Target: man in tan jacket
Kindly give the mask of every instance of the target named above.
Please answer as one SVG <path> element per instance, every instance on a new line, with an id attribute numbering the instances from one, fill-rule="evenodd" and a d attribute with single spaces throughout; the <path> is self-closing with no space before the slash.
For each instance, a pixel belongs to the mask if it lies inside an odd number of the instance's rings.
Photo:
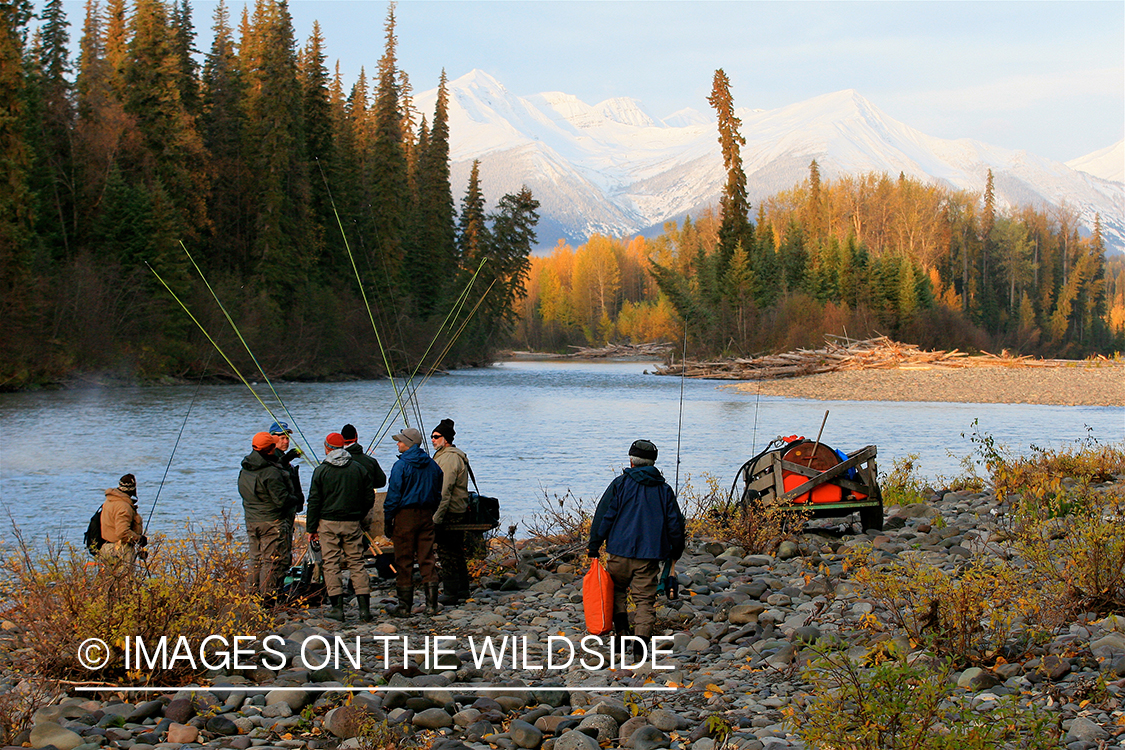
<path id="1" fill-rule="evenodd" d="M 99 552 L 99 556 L 108 559 L 117 559 L 131 562 L 135 559 L 137 548 L 147 545 L 147 540 L 142 533 L 142 519 L 137 510 L 136 481 L 133 474 L 125 474 L 119 481 L 118 487 L 105 490 L 105 499 L 101 515 L 101 535 L 105 541 Z"/>
<path id="2" fill-rule="evenodd" d="M 465 532 L 451 530 L 448 526 L 467 522 L 468 498 L 469 464 L 465 453 L 452 444 L 455 436 L 454 421 L 444 418 L 432 432 L 431 438 L 435 451 L 433 458 L 443 472 L 442 490 L 440 503 L 433 516 L 443 592 L 438 601 L 442 604 L 457 604 L 466 600 L 470 594 L 470 582 L 465 551 Z"/>

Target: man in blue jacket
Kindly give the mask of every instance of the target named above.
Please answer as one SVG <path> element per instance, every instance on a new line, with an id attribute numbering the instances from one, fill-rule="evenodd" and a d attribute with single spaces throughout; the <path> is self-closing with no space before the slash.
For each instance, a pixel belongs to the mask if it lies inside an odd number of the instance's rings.
<path id="1" fill-rule="evenodd" d="M 393 539 L 398 603 L 389 613 L 393 616 L 409 617 L 413 603 L 413 567 L 416 559 L 426 594 L 426 614 L 431 615 L 438 613 L 439 582 L 436 570 L 435 529 L 432 517 L 440 502 L 443 478 L 442 469 L 421 449 L 422 433 L 415 428 L 407 428 L 393 436 L 400 454 L 391 471 L 384 503 L 384 522 L 386 533 Z"/>
<path id="2" fill-rule="evenodd" d="M 683 554 L 685 543 L 685 523 L 674 493 L 659 470 L 654 466 L 658 453 L 656 446 L 648 440 L 636 440 L 629 449 L 630 467 L 612 481 L 601 498 L 592 521 L 588 552 L 590 558 L 597 558 L 603 541 L 608 554 L 607 570 L 614 583 L 614 631 L 617 636 L 630 635 L 626 598 L 631 590 L 636 607 L 635 620 L 636 635 L 646 641 L 652 637 L 655 620 L 655 605 L 661 561 L 676 560 Z"/>

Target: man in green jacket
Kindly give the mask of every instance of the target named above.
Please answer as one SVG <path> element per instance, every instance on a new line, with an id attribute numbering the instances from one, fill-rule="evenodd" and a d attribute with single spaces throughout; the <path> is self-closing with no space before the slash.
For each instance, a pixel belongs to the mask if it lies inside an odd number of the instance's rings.
<path id="1" fill-rule="evenodd" d="M 284 557 L 287 548 L 285 538 L 289 512 L 296 502 L 288 473 L 276 463 L 274 455 L 276 446 L 275 437 L 266 432 L 259 432 L 252 439 L 252 451 L 242 460 L 238 486 L 243 503 L 250 552 L 249 583 L 267 602 L 272 603 L 280 591 L 287 563 Z"/>
<path id="2" fill-rule="evenodd" d="M 320 541 L 326 586 L 332 606 L 329 616 L 340 621 L 345 620 L 341 571 L 346 565 L 357 597 L 361 621 L 371 621 L 369 578 L 363 563 L 363 555 L 365 547 L 361 521 L 373 505 L 374 498 L 371 474 L 344 449 L 345 441 L 340 433 L 330 433 L 324 441 L 326 458 L 313 472 L 308 495 L 307 528 L 311 541 Z"/>

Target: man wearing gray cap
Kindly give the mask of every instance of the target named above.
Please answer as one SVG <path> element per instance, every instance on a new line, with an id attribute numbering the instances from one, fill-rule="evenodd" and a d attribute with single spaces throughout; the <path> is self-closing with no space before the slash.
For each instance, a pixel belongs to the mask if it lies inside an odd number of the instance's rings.
<path id="1" fill-rule="evenodd" d="M 629 450 L 630 466 L 611 482 L 598 504 L 591 526 L 587 557 L 596 558 L 604 540 L 608 556 L 606 569 L 614 583 L 613 625 L 616 636 L 630 635 L 627 599 L 630 592 L 636 605 L 635 619 L 636 635 L 647 642 L 653 634 L 660 563 L 665 560 L 677 560 L 683 553 L 685 545 L 685 523 L 674 493 L 654 464 L 658 453 L 656 446 L 648 440 L 635 440 Z"/>
<path id="2" fill-rule="evenodd" d="M 386 532 L 393 540 L 397 577 L 396 582 L 398 605 L 389 612 L 394 616 L 408 617 L 411 613 L 413 602 L 413 567 L 416 559 L 426 592 L 426 614 L 432 615 L 438 612 L 439 584 L 436 571 L 436 557 L 434 548 L 435 532 L 432 517 L 440 501 L 443 478 L 442 469 L 421 449 L 422 435 L 419 430 L 408 427 L 393 436 L 400 454 L 390 473 L 384 505 L 384 521 Z"/>

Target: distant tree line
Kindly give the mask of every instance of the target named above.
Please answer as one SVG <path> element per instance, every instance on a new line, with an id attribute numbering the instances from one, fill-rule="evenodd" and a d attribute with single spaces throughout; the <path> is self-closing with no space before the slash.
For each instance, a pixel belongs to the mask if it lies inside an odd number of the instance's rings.
<path id="1" fill-rule="evenodd" d="M 386 15 L 384 52 L 370 81 L 365 70 L 347 90 L 338 69 L 329 72 L 319 25 L 299 48 L 285 0 L 258 0 L 243 11 L 235 29 L 223 1 L 214 12 L 212 47 L 198 64 L 189 0 L 87 0 L 77 59 L 68 59 L 69 31 L 60 0 L 48 0 L 36 20 L 29 0 L 0 2 L 0 348 L 0 390 L 54 381 L 80 371 L 132 372 L 144 377 L 199 374 L 212 346 L 165 287 L 179 297 L 244 372 L 256 371 L 183 248 L 188 249 L 269 375 L 296 378 L 381 375 L 387 369 L 374 331 L 377 326 L 390 369 L 398 371 L 434 363 L 443 351 L 445 364 L 484 362 L 509 335 L 524 288 L 539 206 L 527 188 L 502 198 L 488 213 L 476 167 L 457 212 L 450 188 L 448 96 L 443 72 L 433 113 L 418 114 L 407 74 L 398 67 L 394 4 Z M 231 374 L 216 356 L 211 371 Z"/>
<path id="2" fill-rule="evenodd" d="M 616 340 L 679 340 L 686 320 L 689 347 L 699 355 L 742 354 L 819 344 L 826 333 L 867 336 L 878 332 L 924 346 L 1015 351 L 1060 357 L 1125 351 L 1125 258 L 1107 263 L 1099 216 L 1091 238 L 1079 237 L 1077 215 L 1065 208 L 1051 213 L 1027 207 L 1002 212 L 996 208 L 991 171 L 983 195 L 928 185 L 903 175 L 868 174 L 823 181 L 815 159 L 803 184 L 763 201 L 752 223 L 739 147 L 744 145 L 725 73 L 718 70 L 709 101 L 717 112 L 719 136 L 727 178 L 718 210 L 666 225 L 662 236 L 625 241 L 596 236 L 575 250 L 562 244 L 548 257 L 532 259 L 528 296 L 522 304 L 519 344 L 533 348 L 561 349 L 570 344 L 598 344 Z"/>

